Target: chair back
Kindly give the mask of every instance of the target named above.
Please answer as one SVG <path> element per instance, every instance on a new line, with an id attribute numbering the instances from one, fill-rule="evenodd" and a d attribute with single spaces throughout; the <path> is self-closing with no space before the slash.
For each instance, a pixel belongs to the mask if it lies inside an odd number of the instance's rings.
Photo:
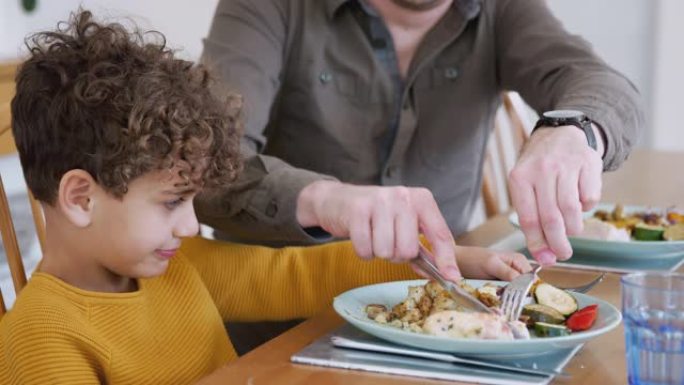
<path id="1" fill-rule="evenodd" d="M 510 172 L 513 167 L 522 148 L 526 142 L 537 118 L 535 113 L 528 107 L 516 92 L 503 92 L 502 97 L 502 104 L 496 115 L 494 131 L 489 142 L 483 168 L 482 195 L 486 217 L 489 218 L 507 212 L 512 206 L 507 180 Z"/>

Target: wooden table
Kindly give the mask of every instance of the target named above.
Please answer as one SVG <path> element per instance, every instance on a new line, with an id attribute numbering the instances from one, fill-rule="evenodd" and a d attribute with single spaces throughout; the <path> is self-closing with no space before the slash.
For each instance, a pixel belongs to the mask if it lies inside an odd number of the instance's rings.
<path id="1" fill-rule="evenodd" d="M 305 322 L 217 371 L 200 382 L 200 384 L 393 384 L 445 384 L 446 382 L 406 377 L 292 364 L 289 360 L 291 356 L 324 334 L 329 332 L 344 322 L 330 309 L 325 312 Z M 648 151 L 636 151 L 620 170 L 605 175 L 603 201 L 647 205 L 675 205 L 684 208 L 684 174 L 672 171 L 684 165 L 684 153 L 668 153 Z M 621 326 L 612 331 L 587 343 L 583 349 L 572 359 L 565 369 L 572 377 L 565 379 L 556 379 L 553 384 L 627 384 L 623 327 Z M 493 219 L 458 239 L 459 244 L 487 246 L 508 235 L 514 230 L 503 216 Z M 573 285 L 589 280 L 596 273 L 559 269 L 545 270 L 541 276 L 559 285 Z M 620 308 L 620 297 L 619 274 L 608 274 L 603 282 L 593 289 L 591 294 Z"/>

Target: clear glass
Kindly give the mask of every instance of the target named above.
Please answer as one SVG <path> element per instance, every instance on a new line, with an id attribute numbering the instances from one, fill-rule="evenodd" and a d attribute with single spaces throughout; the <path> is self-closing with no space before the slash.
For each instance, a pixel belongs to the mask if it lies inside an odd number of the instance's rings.
<path id="1" fill-rule="evenodd" d="M 621 280 L 622 294 L 622 309 L 625 327 L 627 368 L 629 384 L 652 385 L 667 385 L 684 384 L 684 275 L 673 273 L 636 273 L 623 276 Z"/>

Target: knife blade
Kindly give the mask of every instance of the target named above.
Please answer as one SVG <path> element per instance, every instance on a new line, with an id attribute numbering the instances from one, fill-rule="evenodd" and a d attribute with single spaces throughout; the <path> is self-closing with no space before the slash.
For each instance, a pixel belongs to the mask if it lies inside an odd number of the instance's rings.
<path id="1" fill-rule="evenodd" d="M 332 336 L 331 341 L 334 346 L 341 348 L 383 353 L 428 359 L 462 365 L 487 368 L 534 375 L 545 376 L 551 376 L 570 377 L 567 373 L 562 371 L 550 370 L 517 366 L 502 363 L 462 357 L 447 353 L 443 353 L 390 345 L 388 344 L 354 340 L 346 337 L 338 336 Z"/>
<path id="2" fill-rule="evenodd" d="M 412 260 L 412 263 L 427 274 L 441 285 L 446 290 L 450 293 L 454 300 L 459 305 L 467 309 L 479 312 L 483 312 L 500 315 L 497 311 L 485 305 L 465 290 L 458 285 L 451 282 L 444 278 L 432 261 L 434 260 L 431 253 L 424 246 L 420 245 L 418 257 Z"/>

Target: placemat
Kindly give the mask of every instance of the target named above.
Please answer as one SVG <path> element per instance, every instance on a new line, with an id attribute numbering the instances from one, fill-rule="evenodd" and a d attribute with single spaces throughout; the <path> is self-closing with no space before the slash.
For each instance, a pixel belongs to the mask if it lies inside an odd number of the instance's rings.
<path id="1" fill-rule="evenodd" d="M 478 368 L 456 364 L 396 355 L 340 348 L 334 347 L 330 341 L 331 336 L 337 335 L 358 340 L 373 341 L 379 340 L 353 327 L 348 323 L 338 329 L 321 337 L 290 358 L 292 362 L 297 363 L 345 369 L 366 371 L 415 377 L 496 385 L 546 385 L 552 380 L 554 376 L 540 376 L 500 371 L 494 369 Z M 561 371 L 566 364 L 583 345 L 572 348 L 559 349 L 545 352 L 537 356 L 518 357 L 500 361 L 510 364 L 519 363 L 525 366 L 544 369 Z"/>

